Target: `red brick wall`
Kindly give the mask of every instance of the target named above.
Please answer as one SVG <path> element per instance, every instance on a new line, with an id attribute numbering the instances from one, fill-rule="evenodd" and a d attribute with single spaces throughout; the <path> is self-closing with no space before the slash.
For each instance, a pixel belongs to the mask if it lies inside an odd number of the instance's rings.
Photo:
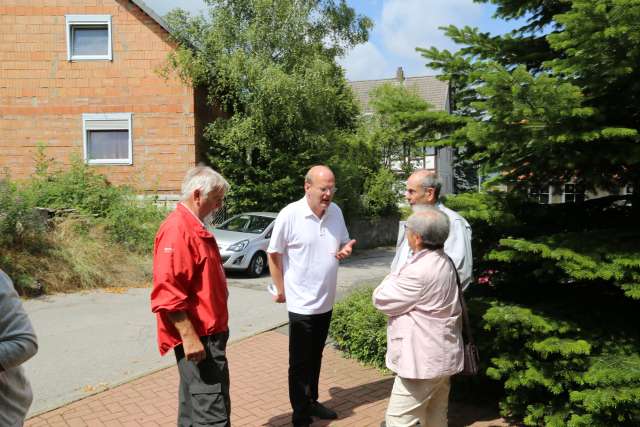
<path id="1" fill-rule="evenodd" d="M 46 153 L 62 165 L 68 165 L 72 155 L 83 157 L 82 113 L 133 113 L 133 165 L 92 166 L 116 184 L 129 183 L 144 191 L 178 192 L 186 169 L 195 164 L 194 107 L 193 90 L 174 78 L 167 81 L 156 72 L 172 48 L 165 30 L 129 0 L 1 0 L 0 5 L 0 170 L 8 168 L 13 179 L 27 179 L 34 171 L 34 155 L 37 142 L 44 142 L 48 147 Z M 65 14 L 111 15 L 113 60 L 68 62 L 67 58 Z"/>

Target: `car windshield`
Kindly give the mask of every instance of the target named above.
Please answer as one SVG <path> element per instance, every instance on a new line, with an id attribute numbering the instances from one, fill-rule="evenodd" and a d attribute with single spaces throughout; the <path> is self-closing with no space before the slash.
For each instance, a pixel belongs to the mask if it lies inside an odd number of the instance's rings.
<path id="1" fill-rule="evenodd" d="M 215 227 L 224 230 L 247 233 L 260 234 L 273 222 L 274 218 L 267 217 L 263 216 L 242 214 L 233 217 L 219 225 Z"/>

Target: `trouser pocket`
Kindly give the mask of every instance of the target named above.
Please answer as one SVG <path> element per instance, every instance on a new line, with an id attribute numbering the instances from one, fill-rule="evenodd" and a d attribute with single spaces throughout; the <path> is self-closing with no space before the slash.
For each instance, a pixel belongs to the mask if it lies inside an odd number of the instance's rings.
<path id="1" fill-rule="evenodd" d="M 229 425 L 227 410 L 224 397 L 222 391 L 221 384 L 197 384 L 189 386 L 192 404 L 192 419 L 194 426 L 225 426 Z"/>

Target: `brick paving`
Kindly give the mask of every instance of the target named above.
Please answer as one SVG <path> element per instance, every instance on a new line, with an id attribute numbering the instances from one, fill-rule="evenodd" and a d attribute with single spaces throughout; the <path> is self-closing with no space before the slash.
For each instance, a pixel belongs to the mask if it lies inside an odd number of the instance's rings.
<path id="1" fill-rule="evenodd" d="M 233 427 L 289 426 L 291 413 L 288 398 L 287 374 L 288 364 L 288 337 L 276 331 L 270 331 L 230 345 L 228 351 L 231 381 L 232 423 Z M 171 367 L 29 419 L 24 426 L 31 427 L 120 426 L 176 426 L 178 376 L 176 367 Z M 383 419 L 393 378 L 372 368 L 364 367 L 355 361 L 343 357 L 339 352 L 328 346 L 325 350 L 320 385 L 321 389 L 319 400 L 338 412 L 340 419 L 333 421 L 316 421 L 312 426 L 340 426 L 361 427 L 378 426 Z M 454 403 L 450 407 L 450 426 L 507 426 L 484 408 L 467 407 Z"/>

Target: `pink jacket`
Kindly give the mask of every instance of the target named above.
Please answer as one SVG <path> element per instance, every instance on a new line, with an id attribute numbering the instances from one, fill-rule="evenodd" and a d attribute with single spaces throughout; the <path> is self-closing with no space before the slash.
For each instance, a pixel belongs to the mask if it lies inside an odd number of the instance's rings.
<path id="1" fill-rule="evenodd" d="M 442 250 L 423 250 L 408 259 L 407 263 L 396 272 L 389 274 L 373 292 L 373 305 L 388 316 L 386 366 L 401 377 L 415 379 L 429 379 L 454 375 L 463 369 L 463 344 L 461 331 L 462 323 L 457 284 L 453 267 Z"/>

